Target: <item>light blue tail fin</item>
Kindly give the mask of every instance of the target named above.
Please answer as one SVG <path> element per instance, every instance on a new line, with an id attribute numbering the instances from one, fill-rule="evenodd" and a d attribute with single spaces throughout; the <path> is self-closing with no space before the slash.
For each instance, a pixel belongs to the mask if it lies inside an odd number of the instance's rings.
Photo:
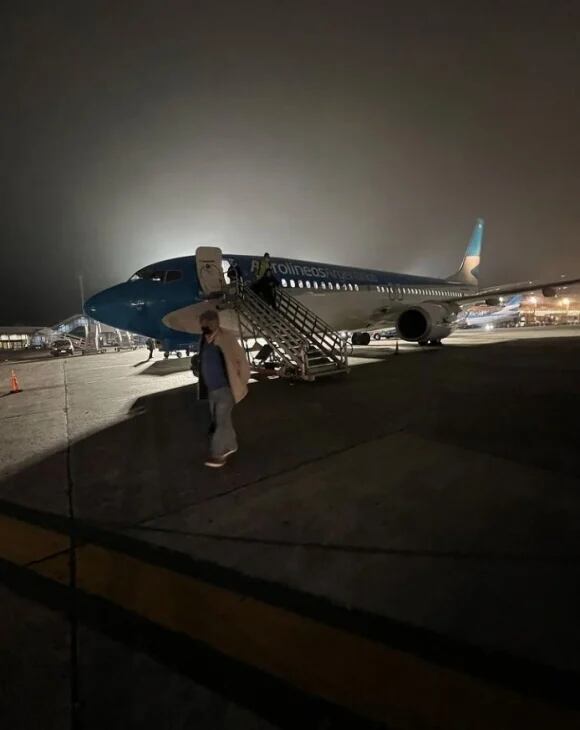
<path id="1" fill-rule="evenodd" d="M 447 279 L 451 281 L 477 287 L 479 276 L 479 266 L 481 258 L 484 230 L 484 220 L 479 217 L 476 222 L 464 256 L 462 264 L 458 271 Z"/>

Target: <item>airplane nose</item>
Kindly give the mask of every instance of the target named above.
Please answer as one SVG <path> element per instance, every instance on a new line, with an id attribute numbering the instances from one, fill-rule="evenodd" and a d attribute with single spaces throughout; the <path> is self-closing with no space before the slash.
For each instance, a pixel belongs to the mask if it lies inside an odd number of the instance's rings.
<path id="1" fill-rule="evenodd" d="M 121 329 L 130 329 L 130 321 L 135 312 L 133 311 L 122 284 L 97 293 L 86 301 L 84 309 L 86 314 L 90 317 L 102 323 Z"/>

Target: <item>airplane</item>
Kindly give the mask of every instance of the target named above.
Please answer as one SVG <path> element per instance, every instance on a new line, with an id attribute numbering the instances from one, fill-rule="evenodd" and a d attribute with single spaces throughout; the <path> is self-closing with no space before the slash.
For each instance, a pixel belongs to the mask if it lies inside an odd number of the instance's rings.
<path id="1" fill-rule="evenodd" d="M 545 296 L 556 296 L 557 288 L 580 282 L 580 278 L 546 282 L 529 282 L 478 289 L 478 280 L 485 221 L 477 219 L 461 265 L 455 273 L 446 279 L 276 257 L 271 258 L 272 269 L 286 293 L 297 298 L 336 331 L 352 331 L 352 344 L 367 345 L 373 330 L 394 326 L 400 339 L 424 345 L 441 343 L 457 327 L 462 306 L 478 302 L 497 307 L 500 297 L 540 289 Z M 167 357 L 170 351 L 196 351 L 200 338 L 199 315 L 209 308 L 217 308 L 224 284 L 224 272 L 235 259 L 245 283 L 255 279 L 261 257 L 248 255 L 224 254 L 218 247 L 199 247 L 193 255 L 159 261 L 139 270 L 127 281 L 96 294 L 86 302 L 85 311 L 88 316 L 122 330 L 130 331 L 159 341 Z M 221 326 L 238 331 L 237 315 L 231 310 L 220 311 Z"/>
<path id="2" fill-rule="evenodd" d="M 516 324 L 520 318 L 520 306 L 524 296 L 517 294 L 511 297 L 498 308 L 492 309 L 469 309 L 465 312 L 465 316 L 459 323 L 460 328 L 482 328 L 488 330 L 494 329 L 496 327 L 511 323 Z"/>

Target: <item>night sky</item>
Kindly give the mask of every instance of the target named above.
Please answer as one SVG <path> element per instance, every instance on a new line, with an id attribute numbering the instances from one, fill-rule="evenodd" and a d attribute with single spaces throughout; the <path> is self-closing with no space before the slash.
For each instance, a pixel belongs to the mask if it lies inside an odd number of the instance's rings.
<path id="1" fill-rule="evenodd" d="M 227 252 L 263 253 L 444 276 L 456 269 L 476 217 L 485 217 L 487 227 L 482 272 L 486 284 L 580 273 L 580 5 L 576 2 L 401 2 L 290 0 L 219 2 L 57 2 L 15 2 L 1 14 L 1 250 L 0 323 L 49 324 L 80 309 L 77 274 L 83 272 L 87 295 L 128 277 L 141 266 L 162 258 L 193 253 L 198 245 L 220 245 Z"/>

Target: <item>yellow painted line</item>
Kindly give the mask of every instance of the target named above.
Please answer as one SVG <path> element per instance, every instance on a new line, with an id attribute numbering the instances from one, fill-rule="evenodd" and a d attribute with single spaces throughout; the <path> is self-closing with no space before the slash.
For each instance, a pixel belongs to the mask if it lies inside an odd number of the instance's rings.
<path id="1" fill-rule="evenodd" d="M 382 721 L 399 730 L 444 728 L 448 730 L 500 730 L 514 728 L 561 730 L 580 727 L 580 713 L 525 697 L 453 670 L 440 667 L 417 657 L 295 613 L 109 549 L 88 545 L 77 550 L 77 582 L 80 589 L 105 599 L 158 625 L 203 642 L 223 654 L 273 675 L 312 695 L 321 697 L 369 718 Z M 69 582 L 67 556 L 59 556 L 32 567 L 36 572 L 63 583 Z"/>
<path id="2" fill-rule="evenodd" d="M 49 555 L 68 549 L 69 545 L 69 540 L 67 536 L 20 520 L 0 515 L 0 558 L 19 565 L 25 565 L 30 562 L 41 559 Z"/>

